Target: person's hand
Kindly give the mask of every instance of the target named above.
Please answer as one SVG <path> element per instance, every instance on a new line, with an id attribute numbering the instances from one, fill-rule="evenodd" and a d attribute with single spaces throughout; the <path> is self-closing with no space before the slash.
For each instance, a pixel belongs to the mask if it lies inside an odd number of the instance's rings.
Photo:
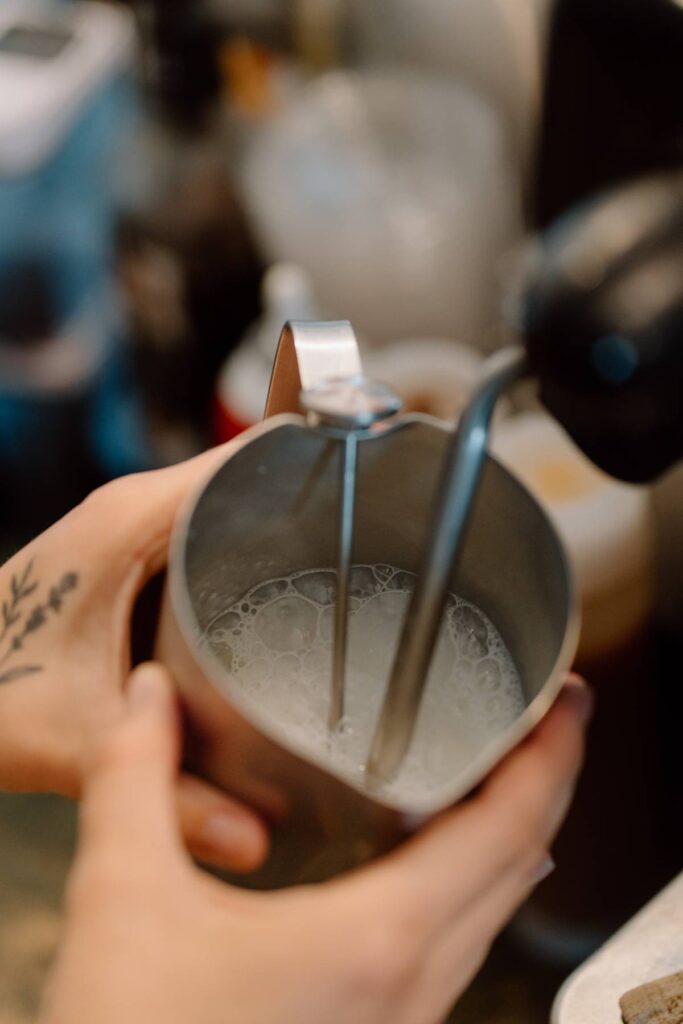
<path id="1" fill-rule="evenodd" d="M 145 582 L 164 566 L 175 513 L 184 497 L 226 452 L 219 449 L 169 469 L 123 478 L 104 486 L 0 568 L 0 788 L 25 791 L 44 790 L 78 797 L 82 785 L 84 766 L 103 730 L 120 715 L 124 700 L 124 685 L 130 669 L 130 629 L 132 608 Z M 185 774 L 178 779 L 177 793 L 185 837 L 197 856 L 237 870 L 256 867 L 265 855 L 268 843 L 266 828 L 254 814 L 198 778 Z"/>
<path id="2" fill-rule="evenodd" d="M 478 969 L 495 935 L 545 872 L 548 847 L 566 811 L 582 756 L 584 727 L 590 713 L 590 695 L 579 681 L 570 682 L 536 732 L 502 763 L 475 796 L 441 817 L 383 859 L 325 884 L 266 893 L 234 889 L 201 872 L 190 862 L 179 839 L 173 796 L 177 756 L 176 714 L 168 680 L 163 669 L 149 664 L 134 671 L 126 713 L 98 753 L 88 784 L 82 815 L 81 845 L 69 887 L 67 929 L 45 1000 L 41 1024 L 337 1024 L 433 1024 L 442 1019 Z"/>

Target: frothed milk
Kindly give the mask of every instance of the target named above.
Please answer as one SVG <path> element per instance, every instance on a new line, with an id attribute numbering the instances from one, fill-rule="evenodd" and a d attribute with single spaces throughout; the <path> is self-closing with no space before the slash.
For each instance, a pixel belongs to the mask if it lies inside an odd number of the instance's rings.
<path id="1" fill-rule="evenodd" d="M 205 638 L 242 691 L 246 703 L 272 734 L 306 756 L 323 761 L 348 780 L 363 786 L 365 765 L 415 576 L 411 573 L 383 564 L 353 566 L 351 575 L 345 716 L 334 734 L 327 729 L 332 659 L 336 573 L 326 569 L 302 571 L 259 584 L 212 621 Z M 498 632 L 483 612 L 460 597 L 450 594 L 411 747 L 396 778 L 383 788 L 386 796 L 410 802 L 450 779 L 525 709 L 518 672 Z"/>

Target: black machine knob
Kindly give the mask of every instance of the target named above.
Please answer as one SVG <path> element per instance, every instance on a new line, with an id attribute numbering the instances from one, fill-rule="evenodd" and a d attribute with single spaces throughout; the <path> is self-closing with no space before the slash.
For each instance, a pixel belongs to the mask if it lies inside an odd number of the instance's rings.
<path id="1" fill-rule="evenodd" d="M 521 322 L 531 368 L 540 380 L 541 399 L 588 456 L 605 471 L 626 481 L 641 482 L 654 478 L 683 456 L 683 172 L 652 176 L 624 185 L 564 214 L 541 238 L 522 297 Z"/>

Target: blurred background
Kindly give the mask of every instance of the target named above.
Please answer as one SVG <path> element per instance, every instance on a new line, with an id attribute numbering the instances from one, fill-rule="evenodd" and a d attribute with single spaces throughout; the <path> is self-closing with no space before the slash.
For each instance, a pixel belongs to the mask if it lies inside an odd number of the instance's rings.
<path id="1" fill-rule="evenodd" d="M 169 464 L 235 435 L 261 418 L 279 330 L 286 319 L 350 318 L 360 338 L 366 372 L 395 386 L 409 408 L 456 420 L 486 354 L 519 337 L 518 289 L 543 233 L 600 191 L 683 166 L 683 7 L 679 0 L 335 0 L 1 0 L 0 15 L 0 557 L 6 557 L 101 483 L 120 474 Z M 598 710 L 578 800 L 555 852 L 558 868 L 514 922 L 451 1019 L 462 1024 L 542 1024 L 562 980 L 681 867 L 680 667 L 683 656 L 683 470 L 675 468 L 648 488 L 618 482 L 593 467 L 528 390 L 501 410 L 494 449 L 532 488 L 554 517 L 576 569 L 585 619 L 577 664 L 598 690 Z M 42 981 L 58 935 L 62 886 L 73 848 L 74 808 L 55 797 L 0 797 L 0 1024 L 32 1021 Z"/>

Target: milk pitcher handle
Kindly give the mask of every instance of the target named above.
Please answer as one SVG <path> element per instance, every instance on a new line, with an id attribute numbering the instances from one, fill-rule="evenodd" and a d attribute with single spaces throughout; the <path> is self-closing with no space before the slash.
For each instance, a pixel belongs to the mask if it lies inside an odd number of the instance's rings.
<path id="1" fill-rule="evenodd" d="M 355 334 L 349 321 L 289 321 L 285 325 L 280 336 L 267 398 L 264 419 L 282 413 L 295 413 L 300 411 L 299 396 L 301 391 L 310 389 L 325 379 L 354 376 L 363 373 Z"/>

